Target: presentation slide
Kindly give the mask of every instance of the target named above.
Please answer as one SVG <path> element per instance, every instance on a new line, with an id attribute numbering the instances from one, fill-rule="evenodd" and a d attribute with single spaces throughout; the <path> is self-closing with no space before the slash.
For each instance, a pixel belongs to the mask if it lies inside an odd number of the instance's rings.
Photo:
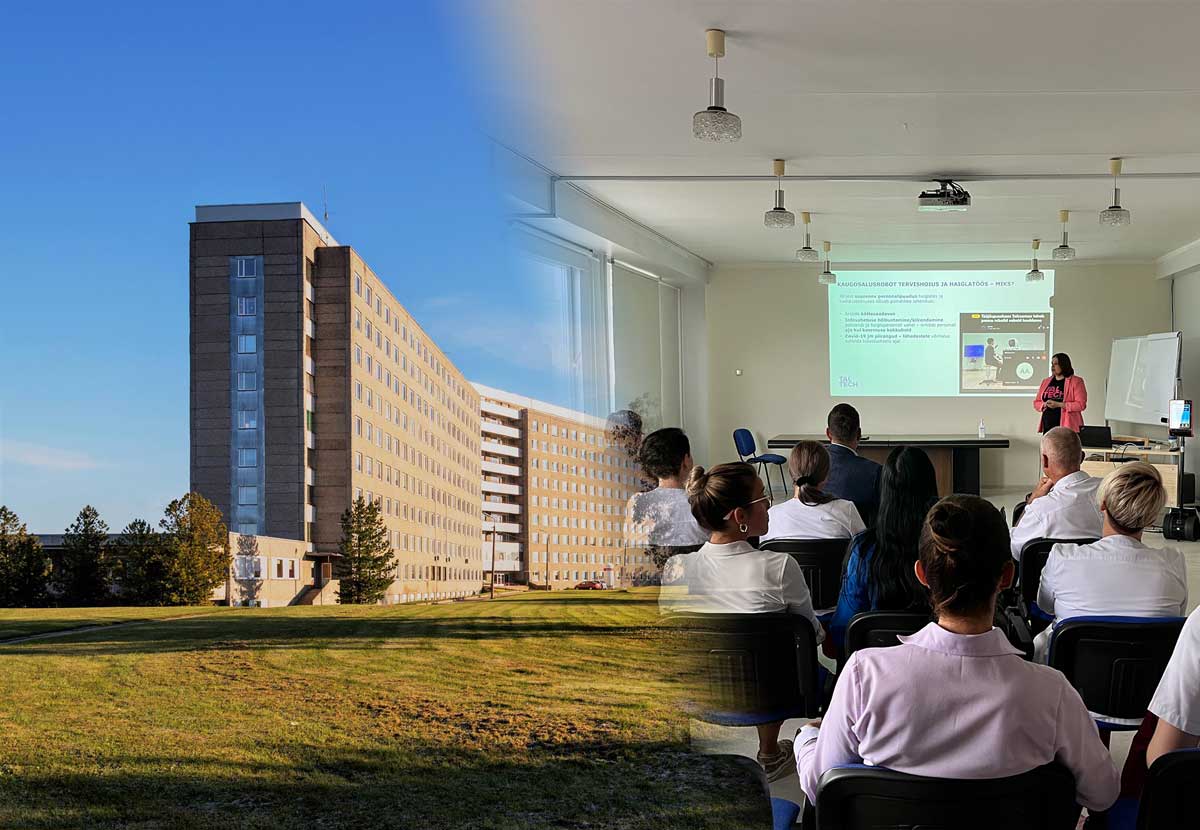
<path id="1" fill-rule="evenodd" d="M 1044 281 L 1026 282 L 1024 271 L 843 271 L 829 288 L 830 396 L 1031 396 L 1049 373 L 1050 356 L 1053 352 L 1052 311 L 1054 272 L 1046 269 Z"/>

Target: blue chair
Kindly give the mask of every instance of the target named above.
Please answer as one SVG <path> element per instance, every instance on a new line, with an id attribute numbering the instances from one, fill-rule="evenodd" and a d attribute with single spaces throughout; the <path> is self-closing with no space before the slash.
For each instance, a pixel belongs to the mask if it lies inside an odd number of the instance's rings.
<path id="1" fill-rule="evenodd" d="M 1136 724 L 1128 725 L 1096 719 L 1100 731 L 1132 731 L 1138 728 L 1173 652 L 1185 617 L 1151 618 L 1088 616 L 1065 619 L 1055 627 L 1050 643 L 1048 664 L 1062 673 L 1079 693 L 1088 710 L 1115 718 L 1137 720 Z"/>
<path id="2" fill-rule="evenodd" d="M 766 480 L 768 491 L 773 490 L 770 479 L 768 465 L 776 465 L 779 471 L 784 494 L 788 494 L 787 480 L 783 470 L 788 460 L 783 456 L 773 453 L 756 454 L 756 445 L 753 435 L 750 430 L 742 428 L 734 431 L 733 436 L 739 459 L 744 462 L 759 465 L 760 473 Z"/>
<path id="3" fill-rule="evenodd" d="M 1075 802 L 1075 781 L 1066 768 L 1054 763 L 1008 778 L 965 780 L 915 776 L 877 767 L 858 765 L 830 769 L 821 776 L 814 811 L 805 812 L 803 827 L 818 830 L 878 830 L 884 828 L 968 828 L 986 830 L 1074 830 L 1081 810 Z"/>

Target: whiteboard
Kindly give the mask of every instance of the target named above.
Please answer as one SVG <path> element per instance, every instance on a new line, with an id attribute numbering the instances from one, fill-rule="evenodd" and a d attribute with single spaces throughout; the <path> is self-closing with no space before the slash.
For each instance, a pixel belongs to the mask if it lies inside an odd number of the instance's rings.
<path id="1" fill-rule="evenodd" d="M 1181 334 L 1177 332 L 1113 339 L 1106 393 L 1105 418 L 1142 424 L 1161 425 L 1168 414 L 1169 401 L 1175 397 L 1181 349 Z"/>

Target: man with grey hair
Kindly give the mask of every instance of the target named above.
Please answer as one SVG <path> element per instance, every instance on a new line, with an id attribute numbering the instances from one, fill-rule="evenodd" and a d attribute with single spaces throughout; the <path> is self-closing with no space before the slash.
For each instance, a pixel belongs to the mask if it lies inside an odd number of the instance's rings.
<path id="1" fill-rule="evenodd" d="M 1012 556 L 1019 561 L 1022 547 L 1028 541 L 1039 538 L 1074 539 L 1100 538 L 1104 524 L 1095 498 L 1101 481 L 1080 470 L 1083 457 L 1082 447 L 1078 434 L 1068 428 L 1059 426 L 1048 430 L 1041 439 L 1041 460 L 1044 476 L 1027 499 L 1027 505 L 1011 535 Z"/>

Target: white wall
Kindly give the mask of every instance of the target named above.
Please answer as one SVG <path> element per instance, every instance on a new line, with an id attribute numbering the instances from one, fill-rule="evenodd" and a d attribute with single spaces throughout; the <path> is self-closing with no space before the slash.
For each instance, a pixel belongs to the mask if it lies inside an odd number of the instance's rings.
<path id="1" fill-rule="evenodd" d="M 865 433 L 975 434 L 980 417 L 986 419 L 989 435 L 1007 435 L 1012 442 L 1011 450 L 982 452 L 983 488 L 990 489 L 1026 487 L 1038 473 L 1037 417 L 1030 398 L 830 398 L 828 374 L 828 308 L 825 288 L 817 283 L 815 267 L 773 263 L 716 266 L 707 289 L 710 381 L 710 462 L 736 459 L 731 432 L 742 425 L 753 429 L 763 451 L 766 439 L 775 434 L 824 432 L 826 413 L 836 401 L 846 400 L 859 408 Z M 1069 353 L 1076 370 L 1088 383 L 1090 405 L 1085 414 L 1086 423 L 1103 423 L 1104 393 L 1112 338 L 1171 330 L 1169 280 L 1156 280 L 1153 264 L 1073 265 L 1046 262 L 1056 270 L 1054 350 Z M 870 265 L 863 269 L 1029 268 L 1026 262 Z"/>
<path id="2" fill-rule="evenodd" d="M 1181 364 L 1183 382 L 1182 397 L 1193 399 L 1194 408 L 1200 401 L 1200 272 L 1174 279 L 1174 328 L 1183 332 L 1183 342 Z M 1185 470 L 1194 473 L 1199 469 L 1200 444 L 1189 442 L 1185 460 Z"/>

